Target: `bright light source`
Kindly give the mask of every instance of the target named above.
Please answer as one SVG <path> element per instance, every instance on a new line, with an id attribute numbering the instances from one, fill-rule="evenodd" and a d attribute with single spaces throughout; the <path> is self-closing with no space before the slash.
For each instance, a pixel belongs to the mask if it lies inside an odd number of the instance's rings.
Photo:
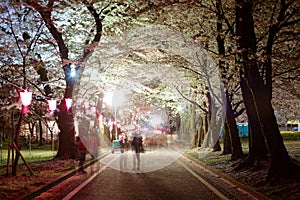
<path id="1" fill-rule="evenodd" d="M 71 69 L 70 77 L 71 75 L 71 77 L 75 77 L 76 76 L 76 72 L 75 69 Z"/>
<path id="2" fill-rule="evenodd" d="M 103 100 L 106 104 L 111 105 L 112 105 L 112 99 L 113 93 L 111 92 L 107 92 L 106 94 L 105 92 L 105 96 L 104 94 Z"/>
<path id="3" fill-rule="evenodd" d="M 113 92 L 106 92 L 103 98 L 103 101 L 107 104 L 114 107 L 115 108 L 120 106 L 124 103 L 125 99 L 125 96 L 123 91 L 121 90 L 116 90 Z"/>
<path id="4" fill-rule="evenodd" d="M 150 125 L 155 126 L 160 125 L 164 122 L 162 118 L 159 116 L 152 116 L 150 120 Z"/>
<path id="5" fill-rule="evenodd" d="M 32 100 L 32 92 L 28 92 L 25 88 L 24 92 L 20 92 L 21 101 L 22 105 L 26 107 L 30 105 Z"/>
<path id="6" fill-rule="evenodd" d="M 48 100 L 49 110 L 52 111 L 56 110 L 56 100 L 52 99 L 50 100 Z"/>
<path id="7" fill-rule="evenodd" d="M 123 91 L 121 90 L 117 90 L 113 93 L 112 98 L 112 103 L 113 107 L 117 107 L 121 106 L 124 102 L 125 100 L 125 96 Z"/>
<path id="8" fill-rule="evenodd" d="M 70 76 L 73 77 L 77 76 L 76 75 L 76 72 L 75 67 L 77 67 L 73 64 L 72 63 L 70 67 L 71 69 Z"/>
<path id="9" fill-rule="evenodd" d="M 71 108 L 72 104 L 72 99 L 71 98 L 67 98 L 65 99 L 67 110 L 69 110 Z"/>

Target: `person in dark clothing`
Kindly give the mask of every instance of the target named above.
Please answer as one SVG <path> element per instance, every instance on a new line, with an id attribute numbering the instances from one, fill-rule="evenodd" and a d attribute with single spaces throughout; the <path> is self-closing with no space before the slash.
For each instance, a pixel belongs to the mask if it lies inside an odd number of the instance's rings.
<path id="1" fill-rule="evenodd" d="M 83 166 L 86 159 L 86 155 L 87 151 L 85 146 L 79 136 L 77 136 L 75 142 L 77 146 L 79 159 L 79 170 L 80 172 L 84 172 L 85 173 Z"/>
<path id="2" fill-rule="evenodd" d="M 132 143 L 133 150 L 134 150 L 136 155 L 133 159 L 133 170 L 140 170 L 140 153 L 144 152 L 143 151 L 143 140 L 141 135 L 140 134 L 136 134 L 133 138 Z"/>

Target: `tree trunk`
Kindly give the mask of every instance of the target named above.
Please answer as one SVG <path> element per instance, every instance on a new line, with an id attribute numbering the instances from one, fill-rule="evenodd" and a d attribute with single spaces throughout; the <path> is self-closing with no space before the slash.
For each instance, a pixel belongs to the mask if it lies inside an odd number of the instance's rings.
<path id="1" fill-rule="evenodd" d="M 266 139 L 271 156 L 271 164 L 268 172 L 267 181 L 272 182 L 276 180 L 281 176 L 284 176 L 288 174 L 293 172 L 294 165 L 293 165 L 283 142 L 282 136 L 281 136 L 276 119 L 268 93 L 268 89 L 263 83 L 262 78 L 258 79 L 256 78 L 255 84 L 253 84 L 251 89 L 255 102 L 256 107 L 263 130 L 264 135 Z M 252 77 L 256 77 L 253 74 Z"/>
<path id="2" fill-rule="evenodd" d="M 223 138 L 223 150 L 222 155 L 232 154 L 230 153 L 232 153 L 231 142 L 229 131 L 229 129 L 227 121 L 224 123 Z"/>
<path id="3" fill-rule="evenodd" d="M 197 131 L 197 147 L 201 147 L 202 140 L 203 126 L 204 122 L 203 121 L 202 115 L 201 114 L 199 121 L 199 123 Z"/>
<path id="4" fill-rule="evenodd" d="M 58 152 L 56 156 L 56 158 L 67 159 L 71 159 L 75 158 L 76 152 L 76 146 L 74 142 L 75 137 L 74 139 L 75 129 L 72 108 L 72 107 L 68 109 L 67 110 L 65 98 L 72 98 L 73 93 L 73 89 L 75 81 L 75 78 L 70 76 L 71 70 L 70 64 L 68 64 L 64 66 L 64 71 L 66 82 L 66 88 L 64 98 L 64 100 L 60 102 L 59 108 L 59 112 L 57 113 L 58 119 L 58 127 L 60 131 L 59 134 L 59 147 Z"/>
<path id="5" fill-rule="evenodd" d="M 260 76 L 256 59 L 256 41 L 254 29 L 254 23 L 252 13 L 252 4 L 250 1 L 236 0 L 237 5 L 236 6 L 237 40 L 238 47 L 241 52 L 243 67 L 247 84 L 251 92 L 252 97 L 262 130 L 268 146 L 271 156 L 271 164 L 268 172 L 267 181 L 272 182 L 278 178 L 293 172 L 294 166 L 284 145 L 282 137 L 279 130 L 269 94 L 268 88 L 264 84 L 262 76 Z"/>
<path id="6" fill-rule="evenodd" d="M 236 160 L 244 157 L 244 153 L 243 153 L 241 144 L 239 136 L 235 118 L 233 109 L 232 108 L 231 102 L 227 91 L 226 93 L 226 102 L 227 106 L 226 111 L 226 118 L 228 125 L 230 137 L 231 141 L 232 153 L 231 159 Z"/>
<path id="7" fill-rule="evenodd" d="M 220 151 L 221 151 L 221 146 L 219 140 L 217 140 L 217 141 L 213 148 L 213 152 Z"/>
<path id="8" fill-rule="evenodd" d="M 43 145 L 43 135 L 42 122 L 40 118 L 39 119 L 39 139 L 40 137 L 39 141 L 39 145 Z"/>
<path id="9" fill-rule="evenodd" d="M 65 106 L 65 101 L 61 101 L 63 102 L 59 105 L 60 109 L 60 111 L 58 115 L 58 127 L 60 131 L 59 134 L 59 148 L 57 153 L 56 158 L 65 159 L 73 159 L 75 158 L 75 154 L 76 146 L 74 142 L 74 136 L 75 130 L 73 117 L 71 108 L 68 112 Z"/>
<path id="10" fill-rule="evenodd" d="M 256 110 L 254 101 L 253 100 L 252 96 L 249 89 L 246 84 L 245 80 L 242 79 L 240 83 L 243 97 L 247 115 L 248 116 L 249 138 L 249 155 L 247 159 L 250 165 L 254 163 L 256 161 L 266 158 L 266 156 L 268 152 L 267 146 L 265 140 Z"/>
<path id="11" fill-rule="evenodd" d="M 22 121 L 23 123 L 24 113 L 26 108 L 23 105 L 22 107 L 18 123 L 15 136 L 14 135 L 13 141 L 18 149 L 21 150 L 21 147 L 20 147 L 18 142 L 21 129 Z M 12 168 L 12 175 L 15 176 L 16 176 L 17 172 L 18 163 L 20 156 L 19 152 L 17 151 L 16 150 L 16 155 L 14 161 L 13 159 Z"/>
<path id="12" fill-rule="evenodd" d="M 189 133 L 190 133 L 191 146 L 193 149 L 196 145 L 195 146 L 196 141 L 196 137 L 195 122 L 195 106 L 196 105 L 192 104 L 190 106 L 190 129 Z"/>

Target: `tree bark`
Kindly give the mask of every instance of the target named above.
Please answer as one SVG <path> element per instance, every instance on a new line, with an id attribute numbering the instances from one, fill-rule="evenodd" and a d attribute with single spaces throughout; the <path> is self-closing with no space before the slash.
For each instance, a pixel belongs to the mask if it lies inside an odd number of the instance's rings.
<path id="1" fill-rule="evenodd" d="M 68 112 L 65 105 L 65 101 L 61 101 L 63 102 L 59 105 L 59 110 L 60 110 L 58 114 L 58 127 L 60 131 L 59 134 L 59 146 L 56 158 L 67 159 L 73 159 L 75 158 L 75 154 L 76 146 L 74 142 L 74 134 L 75 132 L 73 116 L 71 108 Z"/>
<path id="2" fill-rule="evenodd" d="M 230 100 L 228 92 L 226 92 L 226 105 L 227 103 L 226 110 L 226 118 L 228 125 L 230 137 L 231 141 L 232 153 L 231 159 L 236 160 L 244 157 L 244 154 L 242 150 L 242 146 L 240 140 L 237 127 L 233 109 L 232 110 L 231 100 Z"/>
<path id="3" fill-rule="evenodd" d="M 38 119 L 39 121 L 39 145 L 43 145 L 43 135 L 42 122 L 40 118 Z"/>
<path id="4" fill-rule="evenodd" d="M 230 153 L 232 153 L 231 142 L 229 131 L 227 120 L 224 124 L 223 137 L 223 150 L 222 155 L 232 154 Z"/>
<path id="5" fill-rule="evenodd" d="M 217 141 L 213 148 L 213 152 L 220 151 L 221 151 L 221 146 L 219 140 L 217 140 Z"/>
<path id="6" fill-rule="evenodd" d="M 256 161 L 258 161 L 262 159 L 265 159 L 268 152 L 267 146 L 265 140 L 256 110 L 255 105 L 255 103 L 252 98 L 250 89 L 246 86 L 246 81 L 242 79 L 240 83 L 245 106 L 246 108 L 246 112 L 248 117 L 249 137 L 249 155 L 247 159 L 249 164 L 250 165 L 251 165 Z"/>
<path id="7" fill-rule="evenodd" d="M 239 139 L 238 137 L 238 141 L 237 141 L 235 136 L 231 137 L 231 134 L 236 134 L 237 130 L 236 125 L 234 114 L 233 119 L 229 119 L 227 118 L 231 116 L 228 116 L 226 112 L 226 122 L 224 122 L 224 129 L 225 127 L 224 136 L 224 149 L 222 154 L 227 154 L 228 152 L 233 153 L 232 156 L 237 158 L 244 153 L 240 154 L 238 146 Z M 220 56 L 224 57 L 225 55 L 225 47 L 224 36 L 222 35 L 223 29 L 222 22 L 223 18 L 222 13 L 222 1 L 220 0 L 216 0 L 216 12 L 217 22 L 216 26 L 218 34 L 216 38 L 216 39 L 218 46 L 218 52 Z M 226 64 L 224 60 L 220 59 L 219 62 L 219 68 L 221 71 L 222 80 L 223 80 L 227 93 L 226 95 L 228 95 L 228 88 L 227 79 L 226 77 L 227 71 L 225 68 L 225 64 Z M 227 100 L 227 107 L 230 103 L 230 108 L 231 106 L 231 102 Z M 236 144 L 232 145 L 233 141 Z M 236 149 L 231 149 L 231 148 L 235 148 Z"/>
<path id="8" fill-rule="evenodd" d="M 197 147 L 201 147 L 202 140 L 203 126 L 204 122 L 203 121 L 202 114 L 199 119 L 199 122 L 197 132 Z"/>
<path id="9" fill-rule="evenodd" d="M 70 98 L 72 98 L 73 94 L 73 90 L 75 81 L 75 77 L 70 77 L 71 68 L 70 64 L 68 64 L 64 66 L 64 71 L 66 83 L 66 88 L 64 96 L 64 100 L 60 102 L 59 108 L 59 112 L 57 113 L 58 119 L 58 126 L 60 131 L 59 136 L 59 147 L 58 152 L 56 156 L 56 158 L 62 158 L 64 159 L 75 158 L 76 150 L 76 146 L 74 142 L 75 128 L 74 124 L 74 120 L 72 111 L 72 107 L 68 109 L 66 106 L 66 102 L 65 99 Z"/>
<path id="10" fill-rule="evenodd" d="M 22 104 L 22 107 L 18 123 L 16 131 L 15 136 L 13 136 L 13 141 L 18 149 L 21 150 L 21 146 L 20 148 L 18 141 L 21 129 L 21 127 L 24 117 L 24 110 L 26 109 Z M 20 155 L 19 151 L 16 151 L 16 155 L 13 161 L 12 166 L 12 175 L 15 176 L 16 176 L 17 172 L 18 163 L 20 156 Z M 12 153 L 14 152 L 13 150 Z"/>
<path id="11" fill-rule="evenodd" d="M 268 88 L 264 85 L 264 81 L 258 70 L 256 58 L 256 41 L 254 29 L 254 23 L 252 13 L 252 4 L 250 1 L 236 0 L 236 12 L 237 34 L 237 42 L 241 55 L 244 73 L 247 85 L 249 87 L 251 94 L 259 120 L 265 138 L 271 155 L 271 164 L 268 172 L 267 181 L 272 182 L 278 179 L 279 177 L 284 176 L 293 172 L 294 166 L 292 163 L 287 151 L 284 145 L 282 137 L 279 130 L 269 94 Z"/>

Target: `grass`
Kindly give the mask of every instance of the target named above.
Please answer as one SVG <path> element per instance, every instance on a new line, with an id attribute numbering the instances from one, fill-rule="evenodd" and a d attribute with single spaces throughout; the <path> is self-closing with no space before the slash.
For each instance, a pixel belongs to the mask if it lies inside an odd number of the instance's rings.
<path id="1" fill-rule="evenodd" d="M 50 160 L 56 156 L 57 151 L 52 150 L 51 148 L 51 144 L 45 144 L 41 145 L 37 143 L 35 143 L 31 144 L 30 150 L 29 147 L 24 147 L 21 149 L 21 153 L 27 163 L 36 163 L 45 161 Z M 2 175 L 6 173 L 7 160 L 8 154 L 8 143 L 7 141 L 2 144 L 0 151 L 0 175 Z M 18 162 L 18 164 L 24 164 L 22 159 L 20 158 Z M 11 157 L 10 159 L 10 166 L 11 164 Z M 12 155 L 11 153 L 10 158 Z"/>

